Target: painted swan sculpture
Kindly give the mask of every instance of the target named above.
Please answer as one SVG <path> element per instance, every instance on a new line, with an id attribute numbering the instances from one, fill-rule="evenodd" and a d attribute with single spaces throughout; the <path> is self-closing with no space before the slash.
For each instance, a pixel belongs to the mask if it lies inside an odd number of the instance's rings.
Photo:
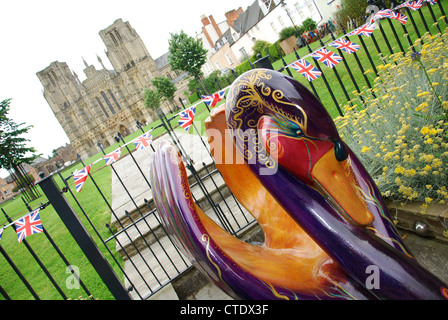
<path id="1" fill-rule="evenodd" d="M 226 293 L 236 299 L 447 299 L 448 291 L 447 286 L 417 263 L 406 248 L 398 234 L 375 184 L 358 159 L 341 139 L 331 118 L 319 101 L 303 86 L 294 79 L 272 70 L 256 69 L 244 74 L 234 81 L 230 88 L 225 106 L 213 110 L 205 123 L 213 158 L 227 185 L 241 204 L 254 216 L 264 233 L 265 239 L 262 245 L 248 244 L 230 235 L 209 218 L 194 202 L 190 191 L 185 167 L 177 151 L 171 143 L 164 141 L 153 156 L 150 179 L 155 203 L 164 223 L 179 247 L 196 267 Z M 377 283 L 371 282 L 375 274 Z"/>

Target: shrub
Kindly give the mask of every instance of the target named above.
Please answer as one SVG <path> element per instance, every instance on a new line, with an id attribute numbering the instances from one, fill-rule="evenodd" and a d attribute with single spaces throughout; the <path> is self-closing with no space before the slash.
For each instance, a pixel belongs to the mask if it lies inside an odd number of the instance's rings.
<path id="1" fill-rule="evenodd" d="M 253 56 L 257 56 L 258 53 L 262 54 L 263 57 L 263 49 L 264 49 L 271 45 L 270 44 L 269 42 L 262 40 L 257 40 L 254 45 L 252 49 L 253 51 Z"/>
<path id="2" fill-rule="evenodd" d="M 448 39 L 447 33 L 432 36 L 428 34 L 423 37 L 423 42 L 417 40 L 414 47 L 418 52 L 405 54 L 401 53 L 393 55 L 386 59 L 387 64 L 378 67 L 379 76 L 375 80 L 374 86 L 350 105 L 345 106 L 345 117 L 338 117 L 335 121 L 344 140 L 358 156 L 374 179 L 383 195 L 397 201 L 417 200 L 425 202 L 421 208 L 424 214 L 428 203 L 435 202 L 445 203 L 448 199 L 446 180 L 448 176 L 448 61 L 448 52 L 446 46 Z"/>
<path id="3" fill-rule="evenodd" d="M 299 36 L 299 35 L 296 30 L 292 25 L 291 27 L 287 27 L 281 30 L 279 34 L 279 40 L 280 42 L 292 36 Z"/>

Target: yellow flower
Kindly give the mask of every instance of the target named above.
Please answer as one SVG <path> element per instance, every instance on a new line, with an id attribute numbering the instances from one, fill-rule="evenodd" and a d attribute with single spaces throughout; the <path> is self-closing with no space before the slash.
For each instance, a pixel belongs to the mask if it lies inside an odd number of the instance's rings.
<path id="1" fill-rule="evenodd" d="M 417 96 L 418 97 L 423 97 L 431 94 L 430 93 L 429 91 L 425 91 L 425 92 L 418 93 Z"/>
<path id="2" fill-rule="evenodd" d="M 401 166 L 399 166 L 395 168 L 395 173 L 399 174 L 403 174 L 405 171 L 405 169 Z"/>
<path id="3" fill-rule="evenodd" d="M 373 147 L 369 147 L 363 146 L 362 151 L 361 149 L 361 153 L 365 153 L 369 151 L 371 151 L 369 150 Z"/>
<path id="4" fill-rule="evenodd" d="M 431 130 L 427 127 L 425 125 L 421 130 L 421 132 L 420 130 L 421 134 L 425 135 Z"/>

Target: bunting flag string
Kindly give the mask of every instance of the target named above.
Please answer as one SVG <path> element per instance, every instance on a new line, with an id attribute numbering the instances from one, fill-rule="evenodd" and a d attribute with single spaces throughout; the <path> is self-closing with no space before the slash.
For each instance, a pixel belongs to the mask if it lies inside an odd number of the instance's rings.
<path id="1" fill-rule="evenodd" d="M 193 122 L 193 121 L 195 114 L 196 109 L 196 105 L 193 106 L 179 113 L 179 116 L 180 118 L 178 122 L 180 126 L 186 130 L 188 132 Z"/>
<path id="2" fill-rule="evenodd" d="M 37 209 L 25 216 L 15 222 L 16 226 L 16 231 L 19 243 L 23 241 L 27 237 L 33 234 L 38 233 L 43 233 L 43 228 L 39 213 L 39 209 Z"/>
<path id="3" fill-rule="evenodd" d="M 412 0 L 404 3 L 392 9 L 386 9 L 380 10 L 366 23 L 336 40 L 332 41 L 328 46 L 342 50 L 347 54 L 352 54 L 361 49 L 359 45 L 343 38 L 349 36 L 355 35 L 360 36 L 370 37 L 373 33 L 377 26 L 376 21 L 385 18 L 397 20 L 404 25 L 409 18 L 405 15 L 397 12 L 398 9 L 407 8 L 411 10 L 417 10 L 422 8 L 424 1 L 432 5 L 437 4 L 437 0 Z M 329 68 L 333 68 L 341 62 L 343 58 L 331 51 L 326 49 L 325 46 L 288 65 L 286 65 L 301 74 L 310 82 L 315 80 L 322 76 L 322 72 L 312 64 L 304 59 L 311 57 L 317 61 L 323 63 Z M 202 102 L 213 109 L 225 96 L 226 88 L 211 95 L 202 96 L 200 101 L 187 109 L 179 112 L 174 117 L 179 116 L 178 124 L 188 132 L 193 122 L 195 115 L 197 105 Z M 77 192 L 81 191 L 92 165 L 103 159 L 109 165 L 117 161 L 121 155 L 121 147 L 111 153 L 97 160 L 81 170 L 77 170 L 73 175 Z M 152 135 L 148 132 L 123 145 L 134 143 L 136 150 L 141 150 L 149 146 L 152 142 Z"/>
<path id="4" fill-rule="evenodd" d="M 321 62 L 330 68 L 334 68 L 342 59 L 340 56 L 324 48 L 322 48 L 318 50 L 311 54 L 311 57 L 320 62 Z"/>
<path id="5" fill-rule="evenodd" d="M 225 94 L 225 89 L 223 90 L 221 90 L 211 95 L 207 95 L 205 96 L 201 95 L 201 97 L 202 101 L 212 108 L 214 107 L 224 98 Z"/>
<path id="6" fill-rule="evenodd" d="M 290 66 L 305 77 L 310 82 L 318 78 L 322 75 L 322 72 L 320 71 L 307 61 L 303 59 L 301 59 L 290 65 Z"/>
<path id="7" fill-rule="evenodd" d="M 369 21 L 338 39 L 331 42 L 328 46 L 342 50 L 349 55 L 361 49 L 359 45 L 342 38 L 344 37 L 356 35 L 361 36 L 370 37 L 373 33 L 377 26 L 376 21 L 385 18 L 397 20 L 402 24 L 405 25 L 409 17 L 396 11 L 403 8 L 408 8 L 414 11 L 420 9 L 423 5 L 424 1 L 431 5 L 437 4 L 437 0 L 412 0 L 404 3 L 392 9 L 383 9 L 378 11 Z M 335 67 L 343 58 L 328 50 L 324 46 L 302 58 L 286 66 L 292 68 L 306 77 L 309 82 L 313 81 L 319 78 L 323 74 L 304 58 L 310 57 L 309 56 L 331 68 Z"/>
<path id="8" fill-rule="evenodd" d="M 141 150 L 149 146 L 152 142 L 152 135 L 148 132 L 147 132 L 132 141 L 134 144 L 136 148 L 136 150 Z"/>
<path id="9" fill-rule="evenodd" d="M 120 157 L 122 152 L 122 148 L 120 146 L 119 148 L 106 155 L 103 156 L 103 158 L 105 161 L 107 166 L 108 166 L 117 161 Z"/>
<path id="10" fill-rule="evenodd" d="M 360 46 L 359 45 L 348 40 L 342 39 L 338 39 L 329 44 L 329 45 L 338 49 L 340 49 L 347 53 L 347 54 L 351 54 L 359 50 L 360 48 Z"/>
<path id="11" fill-rule="evenodd" d="M 374 23 L 367 23 L 359 27 L 351 32 L 347 34 L 348 36 L 355 35 L 362 35 L 368 37 L 370 37 L 375 29 L 376 28 L 376 24 Z"/>
<path id="12" fill-rule="evenodd" d="M 406 2 L 396 7 L 395 9 L 400 9 L 406 7 L 414 11 L 419 9 L 421 8 L 423 4 L 423 0 L 415 0 L 417 1 L 407 2 Z"/>

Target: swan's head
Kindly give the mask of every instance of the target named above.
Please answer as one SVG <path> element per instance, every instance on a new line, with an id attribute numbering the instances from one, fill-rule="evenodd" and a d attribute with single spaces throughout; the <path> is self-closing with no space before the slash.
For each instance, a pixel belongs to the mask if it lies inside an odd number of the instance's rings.
<path id="1" fill-rule="evenodd" d="M 255 69 L 244 74 L 236 80 L 229 91 L 226 104 L 226 114 L 227 124 L 234 137 L 236 147 L 255 173 L 263 174 L 262 168 L 282 168 L 310 187 L 318 191 L 332 203 L 350 223 L 366 225 L 373 221 L 373 216 L 368 210 L 365 198 L 359 187 L 359 182 L 352 167 L 348 147 L 341 139 L 329 114 L 323 105 L 297 81 L 280 73 L 264 69 Z M 264 171 L 267 175 L 270 171 Z"/>

